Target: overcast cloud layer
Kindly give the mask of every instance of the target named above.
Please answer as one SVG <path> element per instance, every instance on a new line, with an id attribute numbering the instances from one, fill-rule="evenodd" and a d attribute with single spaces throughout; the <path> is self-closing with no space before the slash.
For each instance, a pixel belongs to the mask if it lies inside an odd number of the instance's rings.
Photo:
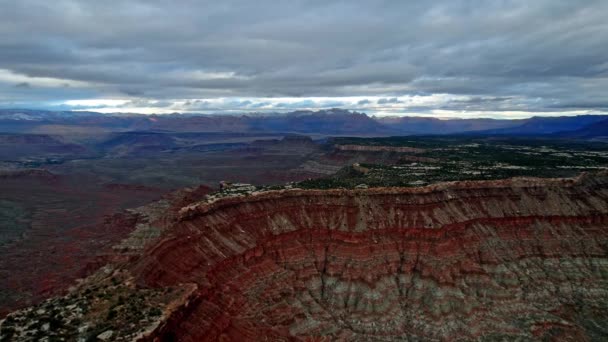
<path id="1" fill-rule="evenodd" d="M 560 1 L 556 0 L 494 1 L 262 1 L 55 1 L 0 0 L 0 107 L 18 107 L 158 113 L 176 112 L 230 113 L 241 112 L 267 112 L 340 107 L 378 114 L 423 115 L 462 117 L 505 117 L 608 112 L 608 1 Z"/>

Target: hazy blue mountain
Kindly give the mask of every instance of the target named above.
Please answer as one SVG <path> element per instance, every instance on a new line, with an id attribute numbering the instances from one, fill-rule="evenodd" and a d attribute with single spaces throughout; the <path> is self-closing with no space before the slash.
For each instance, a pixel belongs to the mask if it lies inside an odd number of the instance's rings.
<path id="1" fill-rule="evenodd" d="M 212 115 L 181 114 L 147 115 L 122 113 L 114 114 L 104 114 L 93 112 L 58 112 L 24 109 L 26 110 L 0 110 L 0 132 L 11 133 L 38 133 L 59 135 L 81 131 L 125 132 L 131 131 L 184 132 L 201 132 L 270 133 L 274 132 L 289 133 L 333 135 L 375 135 L 450 134 L 470 132 L 491 135 L 538 135 L 582 129 L 588 125 L 607 119 L 608 116 L 596 115 L 589 115 L 570 117 L 535 117 L 528 119 L 511 120 L 483 119 L 453 119 L 449 120 L 421 117 L 371 117 L 365 114 L 341 109 L 333 109 L 314 111 L 298 111 L 280 114 Z"/>
<path id="2" fill-rule="evenodd" d="M 574 131 L 600 121 L 608 119 L 608 116 L 604 115 L 583 115 L 568 117 L 564 116 L 558 117 L 535 117 L 525 120 L 523 124 L 512 127 L 488 130 L 479 133 L 491 135 L 539 135 L 550 134 L 560 132 Z"/>
<path id="3" fill-rule="evenodd" d="M 608 119 L 603 120 L 594 122 L 579 129 L 570 131 L 560 132 L 555 133 L 554 135 L 562 137 L 573 138 L 608 138 Z"/>
<path id="4" fill-rule="evenodd" d="M 403 134 L 447 134 L 503 128 L 516 126 L 522 124 L 523 120 L 510 120 L 488 119 L 484 118 L 478 119 L 444 119 L 421 117 L 379 117 L 377 121 Z"/>

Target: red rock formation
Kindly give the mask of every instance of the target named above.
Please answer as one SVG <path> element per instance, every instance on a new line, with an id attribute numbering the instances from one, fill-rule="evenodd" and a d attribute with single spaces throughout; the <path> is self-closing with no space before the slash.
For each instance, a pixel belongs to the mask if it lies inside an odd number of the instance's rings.
<path id="1" fill-rule="evenodd" d="M 186 283 L 197 284 L 197 295 L 180 310 L 174 313 L 155 335 L 160 340 L 173 338 L 180 341 L 223 340 L 387 340 L 399 338 L 430 340 L 464 340 L 480 338 L 597 340 L 608 336 L 605 324 L 608 315 L 608 173 L 571 180 L 524 180 L 449 183 L 420 188 L 393 188 L 358 190 L 308 190 L 272 191 L 247 197 L 222 199 L 212 203 L 193 204 L 182 209 L 180 219 L 130 267 L 142 285 L 163 287 Z"/>

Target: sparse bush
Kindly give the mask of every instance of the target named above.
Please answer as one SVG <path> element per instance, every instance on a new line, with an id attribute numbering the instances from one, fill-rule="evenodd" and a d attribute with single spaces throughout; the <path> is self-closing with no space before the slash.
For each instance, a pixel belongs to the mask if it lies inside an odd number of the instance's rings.
<path id="1" fill-rule="evenodd" d="M 150 315 L 153 316 L 158 316 L 162 315 L 162 310 L 159 308 L 155 307 L 150 310 Z"/>
<path id="2" fill-rule="evenodd" d="M 111 320 L 115 318 L 117 315 L 117 311 L 113 308 L 109 310 L 107 315 L 106 318 L 107 320 Z"/>

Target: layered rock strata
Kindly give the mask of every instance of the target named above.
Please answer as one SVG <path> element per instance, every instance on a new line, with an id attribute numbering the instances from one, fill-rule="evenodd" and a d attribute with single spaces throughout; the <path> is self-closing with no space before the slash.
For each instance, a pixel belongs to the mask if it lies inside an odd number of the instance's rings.
<path id="1" fill-rule="evenodd" d="M 601 340 L 608 337 L 608 173 L 557 180 L 521 179 L 502 181 L 446 183 L 420 188 L 391 188 L 348 190 L 292 190 L 272 191 L 191 204 L 181 209 L 178 220 L 137 260 L 126 266 L 143 287 L 162 287 L 195 284 L 197 289 L 187 304 L 167 317 L 150 339 L 187 341 L 214 340 L 432 340 L 518 339 Z"/>

